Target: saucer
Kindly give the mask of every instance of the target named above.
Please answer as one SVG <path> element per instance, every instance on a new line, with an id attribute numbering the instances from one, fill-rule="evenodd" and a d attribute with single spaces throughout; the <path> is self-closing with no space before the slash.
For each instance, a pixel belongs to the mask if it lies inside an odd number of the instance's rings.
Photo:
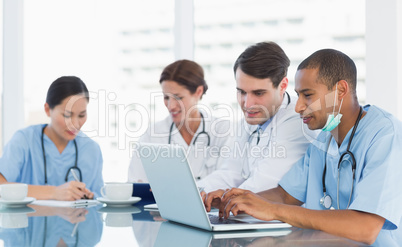
<path id="1" fill-rule="evenodd" d="M 20 201 L 13 201 L 5 200 L 1 198 L 0 199 L 0 204 L 1 204 L 6 207 L 23 207 L 32 202 L 35 201 L 35 198 L 31 197 L 26 197 L 24 200 Z"/>
<path id="2" fill-rule="evenodd" d="M 96 199 L 102 203 L 106 203 L 108 206 L 113 207 L 118 207 L 127 206 L 138 202 L 142 199 L 139 197 L 131 197 L 130 199 L 126 200 L 110 200 L 106 198 L 100 197 Z"/>
<path id="3" fill-rule="evenodd" d="M 129 206 L 115 207 L 106 206 L 99 209 L 97 211 L 101 213 L 109 213 L 124 214 L 128 213 L 133 214 L 140 213 L 141 211 L 142 210 L 138 208 L 133 206 Z"/>

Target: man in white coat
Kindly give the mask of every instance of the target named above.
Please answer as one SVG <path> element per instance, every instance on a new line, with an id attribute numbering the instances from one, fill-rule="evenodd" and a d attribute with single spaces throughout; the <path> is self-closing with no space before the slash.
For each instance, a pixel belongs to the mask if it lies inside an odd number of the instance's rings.
<path id="1" fill-rule="evenodd" d="M 289 96 L 286 90 L 288 86 L 287 70 L 290 63 L 289 59 L 280 46 L 273 42 L 261 42 L 249 47 L 239 56 L 234 65 L 234 70 L 237 92 L 237 100 L 244 114 L 244 118 L 237 126 L 234 137 L 226 143 L 231 148 L 230 157 L 222 157 L 222 167 L 196 183 L 207 193 L 202 192 L 207 209 L 214 198 L 220 198 L 226 189 L 237 187 L 257 192 L 271 188 L 276 187 L 281 178 L 304 154 L 308 145 L 318 134 L 304 127 L 299 115 L 294 110 L 297 99 Z"/>

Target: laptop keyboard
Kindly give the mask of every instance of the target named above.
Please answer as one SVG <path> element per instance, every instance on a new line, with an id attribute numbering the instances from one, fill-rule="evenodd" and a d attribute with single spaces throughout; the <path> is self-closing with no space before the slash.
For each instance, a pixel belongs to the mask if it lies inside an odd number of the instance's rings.
<path id="1" fill-rule="evenodd" d="M 219 216 L 217 215 L 208 214 L 209 218 L 211 224 L 234 224 L 245 223 L 243 222 L 242 222 L 230 219 L 219 218 Z"/>

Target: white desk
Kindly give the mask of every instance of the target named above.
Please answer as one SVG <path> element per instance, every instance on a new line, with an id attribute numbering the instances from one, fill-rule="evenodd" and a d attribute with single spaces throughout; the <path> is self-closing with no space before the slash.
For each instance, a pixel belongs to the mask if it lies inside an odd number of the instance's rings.
<path id="1" fill-rule="evenodd" d="M 127 208 L 106 208 L 102 205 L 84 209 L 60 208 L 28 205 L 31 212 L 33 207 L 36 212 L 22 213 L 17 210 L 1 211 L 0 216 L 0 238 L 6 246 L 55 246 L 60 243 L 60 238 L 68 246 L 138 246 L 153 247 L 186 246 L 197 247 L 220 246 L 325 246 L 365 246 L 365 245 L 317 231 L 295 228 L 288 229 L 284 232 L 276 232 L 271 230 L 263 231 L 251 231 L 239 236 L 226 236 L 168 222 L 156 221 L 161 219 L 157 213 L 142 210 L 142 206 L 135 203 L 135 207 Z M 374 246 L 399 246 L 392 238 L 393 231 L 382 231 L 379 236 Z M 6 228 L 14 226 L 20 221 L 20 226 L 24 226 L 22 214 L 28 217 L 28 226 L 20 228 Z M 20 213 L 20 218 L 16 217 Z M 14 218 L 14 221 L 8 222 Z"/>

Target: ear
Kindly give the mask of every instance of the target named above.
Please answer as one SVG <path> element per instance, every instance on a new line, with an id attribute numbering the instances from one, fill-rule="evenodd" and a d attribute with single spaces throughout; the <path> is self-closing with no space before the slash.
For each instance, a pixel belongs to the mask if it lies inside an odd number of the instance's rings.
<path id="1" fill-rule="evenodd" d="M 288 78 L 286 77 L 285 76 L 279 84 L 278 87 L 280 91 L 280 92 L 282 96 L 285 92 L 288 86 Z"/>
<path id="2" fill-rule="evenodd" d="M 340 100 L 344 98 L 350 90 L 350 88 L 348 82 L 344 80 L 341 80 L 337 82 L 338 95 L 338 99 Z"/>
<path id="3" fill-rule="evenodd" d="M 198 96 L 198 97 L 200 100 L 204 92 L 204 87 L 202 86 L 198 86 L 196 90 L 195 95 Z"/>
<path id="4" fill-rule="evenodd" d="M 46 113 L 47 116 L 50 117 L 50 107 L 48 103 L 45 103 L 44 105 L 44 109 Z"/>

